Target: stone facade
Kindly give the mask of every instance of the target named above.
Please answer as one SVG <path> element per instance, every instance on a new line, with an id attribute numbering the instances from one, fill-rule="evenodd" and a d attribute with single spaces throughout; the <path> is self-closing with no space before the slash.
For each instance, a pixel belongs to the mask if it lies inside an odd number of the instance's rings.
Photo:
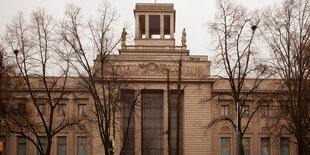
<path id="1" fill-rule="evenodd" d="M 168 115 L 167 80 L 167 68 L 170 72 L 171 89 L 176 91 L 176 86 L 179 63 L 177 62 L 182 61 L 182 88 L 185 88 L 183 92 L 182 119 L 181 124 L 182 128 L 181 137 L 182 154 L 191 155 L 208 155 L 221 154 L 221 138 L 229 138 L 230 142 L 227 146 L 229 147 L 229 154 L 234 154 L 235 149 L 234 136 L 235 138 L 234 130 L 228 122 L 220 123 L 210 128 L 205 127 L 210 121 L 221 116 L 221 105 L 229 105 L 228 113 L 232 118 L 234 115 L 231 98 L 225 98 L 218 100 L 209 100 L 213 94 L 229 91 L 229 88 L 226 82 L 218 79 L 210 78 L 210 62 L 207 56 L 191 56 L 190 52 L 187 48 L 185 43 L 181 46 L 176 46 L 174 37 L 175 29 L 175 12 L 173 4 L 136 4 L 134 15 L 136 23 L 135 41 L 135 45 L 126 45 L 126 38 L 123 38 L 123 42 L 118 55 L 110 55 L 108 58 L 113 67 L 116 68 L 121 75 L 121 79 L 126 81 L 130 87 L 136 94 L 142 90 L 146 92 L 139 97 L 135 108 L 134 131 L 134 138 L 128 140 L 134 144 L 134 151 L 136 155 L 149 154 L 144 149 L 143 126 L 142 122 L 144 118 L 142 100 L 148 96 L 159 96 L 161 100 L 163 114 L 160 117 L 162 124 L 162 130 L 163 137 L 160 142 L 163 147 L 159 147 L 159 153 L 153 153 L 168 155 L 168 139 L 166 133 L 168 129 Z M 256 155 L 261 154 L 261 138 L 270 137 L 269 149 L 271 155 L 278 155 L 280 148 L 280 139 L 267 128 L 265 126 L 267 118 L 261 117 L 259 112 L 253 119 L 245 135 L 250 141 L 249 147 L 251 155 Z M 77 136 L 87 136 L 87 155 L 100 155 L 104 152 L 96 125 L 96 123 L 88 125 L 87 132 L 71 128 L 60 133 L 56 136 L 67 136 L 67 154 L 77 155 Z M 91 98 L 87 91 L 81 88 L 80 90 L 71 89 L 72 92 L 78 93 L 78 98 L 69 95 L 66 100 L 68 117 L 77 117 L 78 113 L 78 104 L 82 103 L 87 105 L 87 117 L 94 118 L 92 111 L 94 109 Z M 117 127 L 115 141 L 115 154 L 119 154 L 120 148 L 123 143 L 124 136 L 123 131 L 123 115 L 122 110 L 119 110 L 118 117 L 120 118 Z M 6 154 L 11 155 L 17 155 L 17 136 L 13 134 L 4 135 L 6 140 Z M 28 142 L 26 144 L 27 155 L 37 154 L 36 148 Z M 269 86 L 274 81 L 267 81 L 258 89 L 262 92 L 272 91 Z M 75 86 L 80 79 L 70 78 L 68 89 Z M 296 146 L 289 142 L 289 154 L 296 154 Z M 53 139 L 52 154 L 57 155 L 57 140 Z M 294 138 L 287 134 L 285 138 Z M 98 61 L 95 61 L 95 67 L 98 66 Z M 186 34 L 182 40 L 186 41 Z M 253 110 L 251 104 L 249 110 Z M 254 100 L 248 103 L 257 102 Z"/>

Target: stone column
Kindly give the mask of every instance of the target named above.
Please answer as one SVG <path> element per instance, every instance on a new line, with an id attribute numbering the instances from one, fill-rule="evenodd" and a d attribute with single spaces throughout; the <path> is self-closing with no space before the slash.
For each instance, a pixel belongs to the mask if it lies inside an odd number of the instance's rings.
<path id="1" fill-rule="evenodd" d="M 148 39 L 150 38 L 149 31 L 149 15 L 145 15 L 145 38 Z"/>
<path id="2" fill-rule="evenodd" d="M 164 114 L 163 112 L 164 117 L 163 115 L 164 119 L 164 131 L 163 129 L 164 133 L 164 155 L 168 155 L 168 133 L 167 135 L 168 131 L 168 109 L 169 111 L 168 103 L 168 99 L 167 92 L 168 94 L 167 90 L 164 90 L 164 95 L 163 97 L 164 101 L 163 108 Z"/>
<path id="3" fill-rule="evenodd" d="M 172 13 L 170 16 L 170 39 L 174 39 L 174 16 Z"/>
<path id="4" fill-rule="evenodd" d="M 135 17 L 135 37 L 136 39 L 140 39 L 140 34 L 141 36 L 140 29 L 140 24 L 139 19 L 139 15 L 136 14 Z"/>
<path id="5" fill-rule="evenodd" d="M 141 139 L 142 137 L 141 132 L 142 131 L 141 124 L 141 119 L 142 121 L 141 115 L 142 117 L 141 112 L 141 95 L 143 94 L 140 94 L 137 99 L 137 100 L 135 108 L 135 154 L 137 155 L 141 155 L 142 153 L 142 146 Z M 140 90 L 135 90 L 135 96 L 137 96 L 139 94 Z"/>
<path id="6" fill-rule="evenodd" d="M 160 15 L 160 39 L 164 39 L 164 15 Z"/>

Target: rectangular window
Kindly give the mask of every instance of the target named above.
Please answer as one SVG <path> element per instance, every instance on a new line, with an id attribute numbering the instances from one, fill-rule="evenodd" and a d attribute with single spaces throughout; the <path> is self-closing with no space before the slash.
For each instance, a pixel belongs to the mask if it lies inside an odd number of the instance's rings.
<path id="1" fill-rule="evenodd" d="M 221 140 L 221 155 L 230 155 L 230 138 L 228 137 L 222 137 Z"/>
<path id="2" fill-rule="evenodd" d="M 39 104 L 38 106 L 40 111 L 42 115 L 46 115 L 46 104 Z"/>
<path id="3" fill-rule="evenodd" d="M 87 137 L 83 136 L 79 136 L 81 137 L 78 137 L 78 155 L 86 155 L 87 153 Z"/>
<path id="4" fill-rule="evenodd" d="M 47 142 L 47 138 L 44 136 L 39 136 L 39 140 L 43 149 L 44 153 L 46 152 Z M 39 151 L 38 150 L 38 155 L 41 155 Z"/>
<path id="5" fill-rule="evenodd" d="M 242 114 L 240 114 L 244 116 L 247 117 L 249 116 L 249 105 L 244 105 L 242 109 Z"/>
<path id="6" fill-rule="evenodd" d="M 67 137 L 63 136 L 59 137 L 57 137 L 57 155 L 66 155 L 67 153 Z"/>
<path id="7" fill-rule="evenodd" d="M 251 143 L 250 138 L 246 137 L 242 138 L 242 143 L 244 151 L 244 155 L 250 155 L 251 149 Z"/>
<path id="8" fill-rule="evenodd" d="M 1 154 L 2 155 L 6 155 L 6 140 L 4 136 L 2 136 L 1 138 L 0 136 L 0 140 L 3 144 L 3 150 Z"/>
<path id="9" fill-rule="evenodd" d="M 124 150 L 124 154 L 133 155 L 135 154 L 135 111 L 135 95 L 134 91 L 128 90 L 124 90 L 120 93 L 122 93 L 121 100 L 122 98 L 123 108 L 123 134 Z"/>
<path id="10" fill-rule="evenodd" d="M 269 115 L 269 107 L 267 106 L 262 106 L 260 107 L 261 109 L 261 117 L 268 117 Z"/>
<path id="11" fill-rule="evenodd" d="M 66 116 L 66 104 L 58 104 L 58 115 L 61 116 Z"/>
<path id="12" fill-rule="evenodd" d="M 270 155 L 270 138 L 268 137 L 264 137 L 266 138 L 261 138 L 261 155 Z"/>
<path id="13" fill-rule="evenodd" d="M 85 104 L 78 104 L 78 113 L 79 117 L 86 117 L 87 115 L 87 105 Z"/>
<path id="14" fill-rule="evenodd" d="M 178 98 L 177 97 L 177 93 L 176 91 L 172 91 L 170 97 L 170 109 L 169 107 L 170 115 L 170 125 L 171 129 L 170 133 L 170 138 L 172 151 L 172 155 L 174 155 L 176 152 L 176 148 L 177 130 L 177 102 Z M 180 132 L 179 151 L 181 155 L 182 153 L 182 123 L 180 123 Z M 181 94 L 180 112 L 182 113 L 182 109 L 183 98 L 183 94 Z M 180 122 L 182 122 L 182 114 L 181 114 L 180 118 Z"/>
<path id="15" fill-rule="evenodd" d="M 229 114 L 229 105 L 221 105 L 221 115 L 224 116 L 228 116 Z"/>
<path id="16" fill-rule="evenodd" d="M 153 91 L 151 92 L 147 91 L 142 93 L 142 154 L 145 155 L 153 155 L 164 154 L 164 153 L 163 146 L 164 148 L 163 137 L 164 132 L 163 129 L 163 92 L 161 91 Z"/>
<path id="17" fill-rule="evenodd" d="M 24 137 L 19 137 L 21 136 L 17 137 L 17 155 L 26 155 L 26 138 Z"/>
<path id="18" fill-rule="evenodd" d="M 280 141 L 280 155 L 289 155 L 289 138 L 281 138 Z"/>

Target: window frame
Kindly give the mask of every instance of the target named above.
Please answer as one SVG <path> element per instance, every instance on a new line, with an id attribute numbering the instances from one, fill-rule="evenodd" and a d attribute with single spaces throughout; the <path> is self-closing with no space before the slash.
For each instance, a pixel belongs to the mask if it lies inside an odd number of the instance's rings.
<path id="1" fill-rule="evenodd" d="M 260 139 L 260 155 L 262 155 L 262 151 L 261 150 L 262 150 L 262 146 L 268 146 L 268 155 L 271 155 L 271 142 L 269 141 L 271 141 L 270 137 L 261 137 Z M 268 139 L 268 144 L 262 144 L 262 139 Z"/>
<path id="2" fill-rule="evenodd" d="M 78 117 L 83 118 L 83 117 L 87 117 L 87 104 L 78 104 Z M 80 112 L 80 107 L 84 107 L 81 109 L 83 109 L 81 115 Z M 84 109 L 85 107 L 85 111 L 84 113 Z"/>
<path id="3" fill-rule="evenodd" d="M 67 116 L 67 104 L 63 103 L 57 105 L 58 109 L 58 116 Z"/>
<path id="4" fill-rule="evenodd" d="M 68 147 L 67 142 L 68 144 L 68 140 L 67 136 L 57 136 L 57 151 L 56 149 L 57 153 L 56 151 L 57 155 L 60 155 L 58 154 L 59 148 L 59 146 L 64 146 L 62 145 L 66 146 L 66 153 L 65 154 L 67 155 L 68 153 Z M 65 143 L 59 142 L 59 138 L 65 138 L 66 140 L 66 142 Z"/>
<path id="5" fill-rule="evenodd" d="M 75 146 L 77 146 L 76 150 L 77 148 L 76 153 L 78 155 L 79 155 L 79 146 L 86 146 L 86 153 L 86 155 L 88 151 L 87 150 L 88 150 L 87 147 L 87 136 L 77 136 L 77 142 L 76 140 L 77 145 Z M 86 138 L 86 142 L 85 143 L 81 143 L 79 142 L 79 138 Z"/>
<path id="6" fill-rule="evenodd" d="M 226 105 L 221 105 L 221 113 L 220 111 L 221 116 L 227 116 L 225 117 L 229 116 L 230 108 L 230 106 L 225 104 Z"/>
<path id="7" fill-rule="evenodd" d="M 243 140 L 242 142 L 243 148 L 246 146 L 250 147 L 249 148 L 249 155 L 251 155 L 251 137 L 243 137 L 243 139 L 248 139 L 249 140 L 249 144 L 243 144 Z"/>
<path id="8" fill-rule="evenodd" d="M 41 144 L 42 146 L 45 145 L 46 148 L 45 149 L 47 148 L 47 137 L 46 136 L 39 136 L 39 138 L 42 138 L 42 137 L 45 138 L 45 142 L 43 142 L 41 141 Z M 38 155 L 41 155 L 39 154 L 40 152 L 37 150 L 37 153 Z M 40 143 L 38 142 L 38 143 Z M 46 150 L 45 150 L 46 151 Z M 46 153 L 46 152 L 45 153 Z"/>
<path id="9" fill-rule="evenodd" d="M 18 151 L 19 145 L 25 145 L 25 155 L 26 155 L 27 149 L 27 139 L 25 137 L 21 136 L 17 136 L 16 139 L 17 144 L 16 147 L 16 155 L 18 155 Z M 19 142 L 19 138 L 24 138 L 25 140 L 25 142 Z"/>
<path id="10" fill-rule="evenodd" d="M 47 109 L 46 104 L 42 103 L 39 103 L 38 106 L 39 110 L 43 116 L 47 115 Z M 42 108 L 45 110 L 40 109 Z M 44 111 L 44 112 L 43 113 L 43 111 Z"/>
<path id="11" fill-rule="evenodd" d="M 249 117 L 250 110 L 250 106 L 248 105 L 244 105 L 242 108 L 242 113 L 241 113 L 243 117 Z"/>
<path id="12" fill-rule="evenodd" d="M 222 154 L 222 147 L 224 146 L 228 146 L 229 148 L 229 155 L 231 155 L 231 137 L 220 137 L 220 154 Z M 222 144 L 222 139 L 224 139 L 225 138 L 229 139 L 229 144 Z"/>
<path id="13" fill-rule="evenodd" d="M 267 105 L 262 105 L 260 108 L 260 112 L 261 114 L 260 115 L 262 118 L 267 117 L 269 117 L 269 106 Z"/>
<path id="14" fill-rule="evenodd" d="M 283 146 L 287 146 L 288 148 L 288 155 L 290 155 L 290 151 L 289 142 L 289 137 L 281 137 L 280 140 L 280 155 L 281 155 L 281 147 Z M 286 144 L 282 144 L 282 139 L 287 139 L 288 143 Z"/>

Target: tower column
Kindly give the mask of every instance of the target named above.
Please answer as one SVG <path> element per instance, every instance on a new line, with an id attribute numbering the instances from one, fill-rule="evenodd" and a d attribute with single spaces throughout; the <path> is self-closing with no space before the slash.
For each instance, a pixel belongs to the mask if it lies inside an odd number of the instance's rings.
<path id="1" fill-rule="evenodd" d="M 150 38 L 149 31 L 149 15 L 145 15 L 145 38 L 148 39 Z"/>
<path id="2" fill-rule="evenodd" d="M 139 22 L 140 18 L 139 20 L 139 15 L 136 14 L 135 17 L 135 38 L 140 39 L 141 34 L 140 29 L 140 22 L 139 24 L 140 20 Z"/>
<path id="3" fill-rule="evenodd" d="M 170 15 L 170 39 L 174 39 L 174 15 Z"/>
<path id="4" fill-rule="evenodd" d="M 160 38 L 163 39 L 164 39 L 164 15 L 160 15 Z"/>

